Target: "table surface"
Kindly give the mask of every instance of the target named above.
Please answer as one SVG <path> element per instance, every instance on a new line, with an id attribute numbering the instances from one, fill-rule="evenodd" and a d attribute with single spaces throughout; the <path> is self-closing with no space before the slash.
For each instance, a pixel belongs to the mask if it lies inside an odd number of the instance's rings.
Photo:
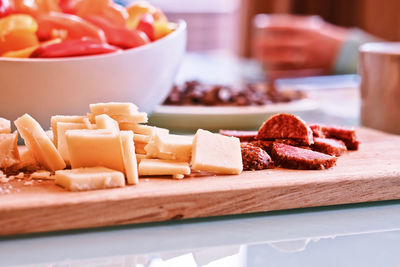
<path id="1" fill-rule="evenodd" d="M 85 230 L 8 237 L 0 239 L 0 266 L 145 266 L 230 266 L 234 267 L 245 266 L 380 266 L 399 266 L 400 258 L 398 251 L 400 247 L 400 201 L 381 202 L 314 208 L 189 220 L 124 226 Z M 357 89 L 349 89 L 333 88 L 330 81 L 330 90 L 315 90 L 309 91 L 323 103 L 320 109 L 307 115 L 305 120 L 346 125 L 358 125 L 359 119 L 358 111 L 359 105 Z M 338 111 L 337 104 L 339 99 L 345 99 Z M 304 85 L 313 81 L 297 81 Z M 193 58 L 187 60 L 192 62 Z"/>

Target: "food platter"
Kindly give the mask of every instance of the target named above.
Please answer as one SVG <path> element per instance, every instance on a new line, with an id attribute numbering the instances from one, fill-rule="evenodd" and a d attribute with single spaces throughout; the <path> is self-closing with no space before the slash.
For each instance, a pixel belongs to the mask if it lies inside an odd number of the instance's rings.
<path id="1" fill-rule="evenodd" d="M 162 178 L 143 178 L 138 185 L 112 189 L 77 192 L 69 192 L 55 185 L 53 181 L 32 181 L 31 183 L 12 181 L 9 194 L 0 194 L 0 235 L 4 235 L 94 227 L 204 217 L 298 208 L 395 199 L 400 199 L 400 160 L 396 149 L 400 144 L 400 137 L 360 127 L 357 131 L 361 142 L 360 150 L 348 153 L 339 158 L 336 166 L 327 170 L 313 171 L 278 169 L 258 171 L 246 171 L 239 175 L 206 176 L 186 178 L 180 181 Z"/>
<path id="2" fill-rule="evenodd" d="M 159 106 L 154 110 L 149 119 L 149 124 L 161 127 L 172 129 L 176 131 L 194 131 L 200 128 L 211 130 L 228 129 L 256 129 L 270 116 L 277 113 L 292 113 L 297 115 L 301 115 L 307 112 L 312 111 L 318 108 L 317 101 L 307 98 L 300 100 L 294 101 L 287 103 L 280 103 L 257 106 L 171 106 L 163 105 Z"/>

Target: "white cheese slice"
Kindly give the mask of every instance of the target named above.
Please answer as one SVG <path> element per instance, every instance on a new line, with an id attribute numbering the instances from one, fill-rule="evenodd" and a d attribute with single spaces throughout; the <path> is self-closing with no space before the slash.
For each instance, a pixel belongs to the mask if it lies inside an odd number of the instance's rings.
<path id="1" fill-rule="evenodd" d="M 151 157 L 160 159 L 171 160 L 175 160 L 176 158 L 175 154 L 174 154 L 170 152 L 163 152 L 159 151 L 158 146 L 154 143 L 153 139 L 144 147 L 145 153 L 143 153 Z"/>
<path id="2" fill-rule="evenodd" d="M 194 137 L 192 153 L 192 170 L 206 171 L 224 174 L 240 174 L 243 168 L 242 161 L 240 142 L 238 138 L 225 136 L 219 134 L 215 134 L 205 130 L 199 129 Z"/>
<path id="3" fill-rule="evenodd" d="M 107 115 L 105 114 L 101 114 L 103 115 L 97 115 L 95 118 L 97 129 L 105 129 L 110 130 L 114 132 L 119 132 L 120 129 L 119 128 L 118 122 L 113 119 Z"/>
<path id="4" fill-rule="evenodd" d="M 84 123 L 87 118 L 87 116 L 77 116 L 61 115 L 51 116 L 51 126 L 53 133 L 53 141 L 56 146 L 58 143 L 58 139 L 57 141 L 58 136 L 57 131 L 57 122 L 61 122 L 80 123 Z"/>
<path id="5" fill-rule="evenodd" d="M 102 103 L 90 104 L 90 110 L 92 114 L 97 115 L 103 114 L 112 115 L 130 115 L 138 113 L 138 107 L 132 103 L 114 102 L 109 102 L 107 103 Z"/>
<path id="6" fill-rule="evenodd" d="M 144 143 L 149 143 L 151 137 L 146 135 L 138 134 L 135 133 L 133 138 L 135 142 Z"/>
<path id="7" fill-rule="evenodd" d="M 68 170 L 56 171 L 55 176 L 55 183 L 63 187 L 68 190 L 73 191 L 78 191 L 100 189 L 118 187 L 123 187 L 125 184 L 124 174 L 121 172 L 106 168 L 102 167 L 95 167 L 91 168 L 81 168 Z"/>
<path id="8" fill-rule="evenodd" d="M 8 120 L 4 118 L 1 118 L 0 116 L 0 133 L 4 133 L 9 134 L 11 133 L 11 122 Z"/>
<path id="9" fill-rule="evenodd" d="M 124 164 L 120 134 L 107 130 L 68 130 L 66 133 L 66 139 L 72 168 L 91 167 L 101 166 L 124 172 Z"/>
<path id="10" fill-rule="evenodd" d="M 70 165 L 70 159 L 66 138 L 66 131 L 68 130 L 87 129 L 87 124 L 83 123 L 79 123 L 61 122 L 57 122 L 56 126 L 57 130 L 57 135 L 58 135 L 57 139 L 58 141 L 57 148 L 62 157 L 68 166 Z"/>
<path id="11" fill-rule="evenodd" d="M 164 134 L 156 133 L 154 136 L 154 142 L 159 151 L 163 153 L 170 153 L 175 155 L 175 160 L 181 161 L 190 162 L 191 155 L 192 151 L 193 138 L 192 136 L 188 136 L 169 134 Z"/>
<path id="12" fill-rule="evenodd" d="M 119 123 L 147 123 L 148 121 L 147 113 L 143 112 L 139 112 L 135 114 L 125 115 L 114 115 L 110 114 L 109 116 L 115 120 Z"/>
<path id="13" fill-rule="evenodd" d="M 157 132 L 159 133 L 163 133 L 168 134 L 169 132 L 169 130 L 164 128 L 160 128 L 158 127 L 140 124 L 134 123 L 125 122 L 121 122 L 119 125 L 121 130 L 130 130 L 134 132 L 135 134 L 139 134 L 143 135 L 152 136 Z"/>
<path id="14" fill-rule="evenodd" d="M 142 159 L 147 159 L 151 158 L 150 156 L 143 154 L 136 154 L 137 165 L 138 164 L 139 164 Z"/>
<path id="15" fill-rule="evenodd" d="M 186 174 L 190 174 L 190 168 L 188 163 L 186 162 L 178 162 L 169 160 L 153 159 L 142 159 L 140 163 L 139 164 L 139 174 L 140 176 L 145 175 L 167 175 Z"/>
<path id="16" fill-rule="evenodd" d="M 53 143 L 42 128 L 37 121 L 27 114 L 26 114 L 18 118 L 15 122 L 14 122 L 19 132 L 24 140 L 26 145 L 33 153 L 38 162 L 47 169 L 53 171 L 63 169 L 67 166 L 66 165 L 63 159 Z"/>
<path id="17" fill-rule="evenodd" d="M 135 154 L 135 145 L 133 139 L 133 133 L 130 131 L 121 131 L 120 133 L 121 137 L 123 153 L 123 157 L 126 177 L 128 185 L 129 184 L 137 184 L 139 183 L 138 176 L 138 169 L 137 162 Z"/>

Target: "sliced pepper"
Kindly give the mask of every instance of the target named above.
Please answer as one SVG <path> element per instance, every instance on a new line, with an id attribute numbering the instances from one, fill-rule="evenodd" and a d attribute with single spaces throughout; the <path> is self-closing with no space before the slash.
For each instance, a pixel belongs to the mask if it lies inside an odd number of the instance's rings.
<path id="1" fill-rule="evenodd" d="M 152 42 L 153 40 L 154 42 L 155 38 L 154 19 L 152 15 L 147 13 L 143 15 L 139 21 L 138 25 L 137 25 L 136 29 L 141 31 L 145 33 Z"/>
<path id="2" fill-rule="evenodd" d="M 150 14 L 154 17 L 154 21 L 163 21 L 168 22 L 167 18 L 163 12 L 162 13 L 161 9 L 157 8 L 145 1 L 139 1 L 134 3 L 126 8 L 127 11 L 129 16 L 128 15 L 127 25 L 129 29 L 136 29 L 137 25 L 139 24 L 139 20 L 143 17 L 144 14 Z"/>
<path id="3" fill-rule="evenodd" d="M 128 14 L 125 8 L 113 2 L 113 0 L 79 0 L 76 5 L 76 15 L 82 17 L 86 17 L 92 15 L 98 15 L 102 16 L 112 23 L 118 26 L 126 26 L 126 22 L 128 17 Z"/>
<path id="4" fill-rule="evenodd" d="M 57 0 L 35 0 L 37 8 L 37 11 L 40 13 L 59 12 L 61 12 L 62 11 L 59 5 L 59 1 Z"/>
<path id="5" fill-rule="evenodd" d="M 9 2 L 5 2 L 2 0 L 0 0 L 0 18 L 7 16 L 14 12 L 12 7 Z"/>
<path id="6" fill-rule="evenodd" d="M 65 40 L 60 43 L 53 44 L 47 45 L 43 45 L 38 48 L 31 54 L 31 58 L 50 58 L 73 57 L 96 55 L 116 52 L 121 50 L 119 48 L 108 44 L 86 39 L 80 40 Z"/>
<path id="7" fill-rule="evenodd" d="M 164 37 L 169 34 L 176 29 L 176 24 L 162 21 L 155 21 L 153 25 L 154 26 L 155 40 L 157 40 Z"/>
<path id="8" fill-rule="evenodd" d="M 48 40 L 56 38 L 71 39 L 80 39 L 85 37 L 94 40 L 102 42 L 106 42 L 106 38 L 104 33 L 101 29 L 79 17 L 74 15 L 55 12 L 51 12 L 48 14 L 43 14 L 37 17 L 39 28 L 37 34 L 40 40 Z"/>
<path id="9" fill-rule="evenodd" d="M 13 50 L 18 50 L 23 49 L 37 45 L 39 42 L 37 38 L 35 33 L 38 28 L 36 21 L 30 16 L 25 14 L 14 14 L 0 19 L 0 55 Z"/>
<path id="10" fill-rule="evenodd" d="M 15 58 L 29 58 L 34 51 L 41 46 L 39 45 L 35 46 L 34 46 L 19 50 L 14 51 L 10 51 L 2 55 L 2 57 Z M 48 44 L 59 43 L 63 40 L 61 39 L 56 39 L 52 40 L 42 44 L 43 45 Z"/>
<path id="11" fill-rule="evenodd" d="M 91 15 L 84 18 L 88 21 L 97 26 L 103 30 L 106 36 L 107 41 L 109 44 L 117 46 L 121 48 L 126 49 L 137 47 L 149 43 L 150 41 L 146 34 L 140 31 L 136 30 L 130 30 L 124 27 L 117 26 L 111 23 L 105 18 L 101 16 L 95 15 Z"/>

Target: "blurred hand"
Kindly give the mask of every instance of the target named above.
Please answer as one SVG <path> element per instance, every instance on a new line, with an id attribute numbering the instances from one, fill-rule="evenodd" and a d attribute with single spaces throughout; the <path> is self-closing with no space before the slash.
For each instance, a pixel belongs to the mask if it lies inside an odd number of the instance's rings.
<path id="1" fill-rule="evenodd" d="M 317 16 L 272 15 L 263 15 L 257 15 L 254 20 L 255 30 L 253 40 L 253 54 L 262 64 L 268 76 L 273 79 L 283 77 L 331 74 L 335 63 L 336 58 L 341 46 L 347 38 L 348 30 L 344 28 L 327 23 Z"/>

